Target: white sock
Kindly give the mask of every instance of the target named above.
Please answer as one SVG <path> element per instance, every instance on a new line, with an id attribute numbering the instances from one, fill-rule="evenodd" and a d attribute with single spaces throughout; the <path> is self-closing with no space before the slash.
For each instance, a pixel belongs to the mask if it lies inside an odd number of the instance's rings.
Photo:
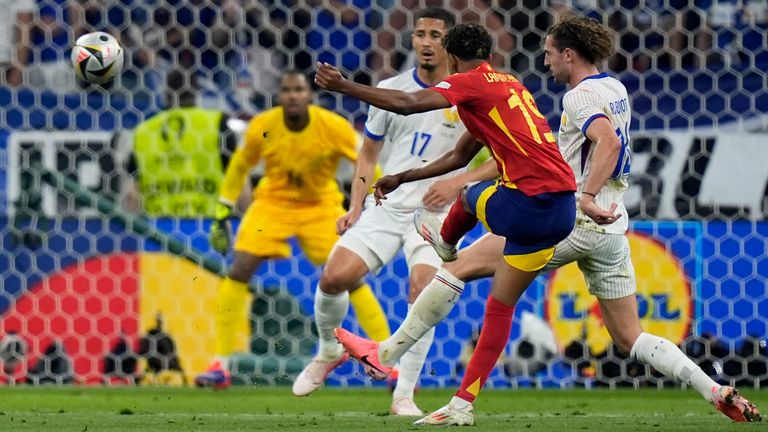
<path id="1" fill-rule="evenodd" d="M 460 280 L 443 268 L 440 268 L 433 279 L 419 295 L 404 321 L 391 337 L 380 343 L 379 348 L 379 359 L 385 366 L 391 366 L 423 336 L 437 324 L 445 318 L 458 300 L 464 288 L 464 282 Z"/>
<path id="2" fill-rule="evenodd" d="M 450 405 L 457 409 L 468 409 L 472 410 L 472 403 L 460 398 L 461 397 L 453 396 L 449 404 Z"/>
<path id="3" fill-rule="evenodd" d="M 419 379 L 428 353 L 434 339 L 435 328 L 432 328 L 417 341 L 412 345 L 410 349 L 403 354 L 399 361 L 399 371 L 396 388 L 393 393 L 393 400 L 404 397 L 413 399 L 414 395 L 414 391 Z M 409 311 L 414 306 L 409 305 Z"/>
<path id="4" fill-rule="evenodd" d="M 696 389 L 706 400 L 711 401 L 713 397 L 712 388 L 720 386 L 708 376 L 673 343 L 666 339 L 647 333 L 642 333 L 635 342 L 630 353 L 631 358 L 651 366 L 666 376 L 671 377 Z"/>
<path id="5" fill-rule="evenodd" d="M 314 305 L 315 321 L 318 332 L 319 342 L 318 355 L 325 360 L 334 360 L 340 357 L 343 352 L 343 348 L 338 342 L 333 332 L 333 328 L 340 327 L 349 307 L 349 295 L 347 291 L 337 295 L 324 293 L 318 285 L 316 292 Z"/>

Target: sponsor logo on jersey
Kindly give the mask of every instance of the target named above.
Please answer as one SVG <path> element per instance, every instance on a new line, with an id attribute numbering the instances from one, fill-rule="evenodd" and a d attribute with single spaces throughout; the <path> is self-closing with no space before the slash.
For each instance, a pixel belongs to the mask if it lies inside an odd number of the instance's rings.
<path id="1" fill-rule="evenodd" d="M 688 335 L 693 312 L 693 304 L 688 279 L 678 258 L 657 241 L 652 238 L 630 232 L 629 239 L 633 264 L 637 280 L 637 290 L 638 310 L 642 326 L 645 331 L 664 337 L 678 344 Z M 575 340 L 585 339 L 594 354 L 598 354 L 604 351 L 611 340 L 603 321 L 597 298 L 588 292 L 585 280 L 576 264 L 572 263 L 557 270 L 549 279 L 545 303 L 545 316 L 551 327 L 560 346 L 565 347 Z"/>

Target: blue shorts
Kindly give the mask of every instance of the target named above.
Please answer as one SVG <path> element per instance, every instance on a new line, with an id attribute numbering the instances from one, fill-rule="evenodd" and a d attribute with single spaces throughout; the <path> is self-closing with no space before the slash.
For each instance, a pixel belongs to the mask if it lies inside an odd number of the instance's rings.
<path id="1" fill-rule="evenodd" d="M 554 246 L 569 235 L 574 228 L 576 207 L 574 192 L 545 193 L 529 197 L 517 189 L 511 189 L 493 181 L 484 181 L 469 187 L 466 191 L 466 200 L 469 208 L 486 227 L 489 231 L 506 239 L 504 250 L 505 261 L 512 266 L 525 271 L 534 271 L 543 268 L 554 255 Z"/>

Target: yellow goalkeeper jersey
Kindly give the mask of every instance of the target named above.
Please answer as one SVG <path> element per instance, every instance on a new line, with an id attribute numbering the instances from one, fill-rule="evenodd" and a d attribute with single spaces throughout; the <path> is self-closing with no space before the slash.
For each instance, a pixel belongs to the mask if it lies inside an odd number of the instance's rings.
<path id="1" fill-rule="evenodd" d="M 233 156 L 222 184 L 221 199 L 231 203 L 237 199 L 249 170 L 263 160 L 264 164 L 264 175 L 253 194 L 255 199 L 287 201 L 294 203 L 341 202 L 343 198 L 335 178 L 341 156 L 355 162 L 357 155 L 357 135 L 351 123 L 337 114 L 318 106 L 309 105 L 309 123 L 302 131 L 290 131 L 284 123 L 282 107 L 273 108 L 258 115 L 251 120 L 246 131 L 243 145 L 239 147 Z"/>

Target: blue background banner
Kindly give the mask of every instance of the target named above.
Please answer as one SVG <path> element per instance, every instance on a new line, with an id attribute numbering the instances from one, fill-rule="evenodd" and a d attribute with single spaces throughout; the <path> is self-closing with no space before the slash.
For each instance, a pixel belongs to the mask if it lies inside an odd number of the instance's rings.
<path id="1" fill-rule="evenodd" d="M 695 336 L 710 334 L 736 348 L 747 335 L 763 339 L 768 329 L 768 298 L 765 287 L 768 279 L 768 257 L 767 251 L 768 222 L 634 222 L 630 233 L 651 239 L 664 248 L 672 259 L 678 263 L 692 295 L 693 311 L 691 330 Z M 0 221 L 4 253 L 0 254 L 0 270 L 5 275 L 0 300 L 0 313 L 7 314 L 29 286 L 58 274 L 67 267 L 94 257 L 124 253 L 159 251 L 159 245 L 127 232 L 117 224 L 98 219 L 63 219 L 51 221 L 50 227 L 40 231 L 42 241 L 36 248 L 15 243 L 7 218 Z M 421 385 L 447 385 L 458 380 L 459 358 L 465 346 L 479 330 L 482 323 L 484 306 L 491 285 L 488 279 L 468 284 L 461 300 L 446 320 L 438 327 Z M 311 315 L 314 292 L 320 274 L 293 242 L 294 259 L 269 262 L 261 267 L 254 280 L 260 288 L 284 290 L 297 300 L 305 314 Z M 404 258 L 400 255 L 377 275 L 369 277 L 369 281 L 381 299 L 393 329 L 407 313 L 407 270 Z M 206 235 L 209 221 L 166 219 L 153 220 L 156 227 L 210 257 L 222 258 L 209 249 Z M 542 316 L 552 274 L 539 277 L 525 294 L 516 310 L 516 323 L 520 322 L 521 314 L 526 311 Z M 331 383 L 364 384 L 369 381 L 350 362 L 331 377 Z M 510 386 L 510 377 L 497 369 L 489 382 L 495 386 Z M 343 326 L 359 332 L 354 316 L 350 314 Z M 479 226 L 467 238 L 471 242 L 483 233 Z M 519 336 L 520 328 L 514 325 L 512 340 Z M 641 310 L 647 309 L 651 304 L 641 302 Z M 634 250 L 633 255 L 643 255 L 643 250 Z M 676 311 L 664 312 L 674 318 Z M 167 281 L 171 283 L 186 283 L 182 281 Z M 645 276 L 638 273 L 638 281 Z"/>

